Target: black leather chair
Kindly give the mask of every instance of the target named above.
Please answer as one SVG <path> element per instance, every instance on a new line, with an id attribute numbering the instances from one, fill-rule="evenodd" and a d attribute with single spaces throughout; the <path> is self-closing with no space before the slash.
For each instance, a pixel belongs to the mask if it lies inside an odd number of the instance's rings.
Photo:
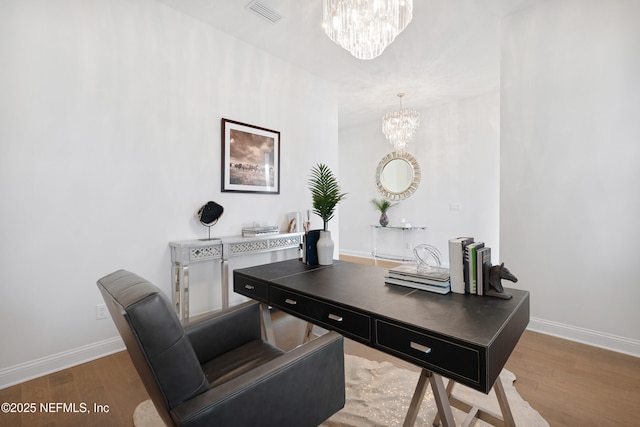
<path id="1" fill-rule="evenodd" d="M 158 412 L 167 425 L 186 426 L 269 426 L 288 427 L 317 426 L 344 406 L 345 392 L 343 339 L 341 335 L 331 332 L 289 352 L 284 352 L 261 339 L 259 304 L 250 301 L 208 316 L 183 327 L 167 297 L 155 286 L 138 276 L 124 270 L 119 270 L 100 279 L 98 285 L 115 323 L 125 343 L 130 356 Z"/>

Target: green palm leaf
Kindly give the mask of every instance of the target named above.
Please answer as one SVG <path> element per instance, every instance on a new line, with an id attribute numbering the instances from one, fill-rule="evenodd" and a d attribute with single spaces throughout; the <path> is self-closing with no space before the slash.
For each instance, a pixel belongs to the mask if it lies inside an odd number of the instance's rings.
<path id="1" fill-rule="evenodd" d="M 397 205 L 397 204 L 385 199 L 372 199 L 371 202 L 374 207 L 382 213 L 386 213 L 388 210 Z"/>
<path id="2" fill-rule="evenodd" d="M 320 163 L 312 168 L 308 183 L 312 195 L 313 207 L 313 212 L 322 218 L 325 232 L 328 230 L 328 222 L 333 218 L 335 209 L 338 203 L 346 197 L 346 193 L 342 193 L 338 182 L 331 170 L 327 165 Z"/>

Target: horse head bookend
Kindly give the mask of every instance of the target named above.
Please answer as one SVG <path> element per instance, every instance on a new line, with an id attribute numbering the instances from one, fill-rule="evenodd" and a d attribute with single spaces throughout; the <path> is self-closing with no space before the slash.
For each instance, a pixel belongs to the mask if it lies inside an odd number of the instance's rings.
<path id="1" fill-rule="evenodd" d="M 489 271 L 488 280 L 486 284 L 485 295 L 506 299 L 510 299 L 512 295 L 504 293 L 504 289 L 500 280 L 505 279 L 515 283 L 519 280 L 502 264 L 491 266 Z"/>

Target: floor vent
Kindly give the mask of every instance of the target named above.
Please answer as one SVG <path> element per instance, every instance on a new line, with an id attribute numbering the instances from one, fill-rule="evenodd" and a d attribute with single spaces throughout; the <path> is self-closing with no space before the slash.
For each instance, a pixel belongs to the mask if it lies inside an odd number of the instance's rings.
<path id="1" fill-rule="evenodd" d="M 263 3 L 259 1 L 253 1 L 247 5 L 247 8 L 262 18 L 274 24 L 284 17 L 280 13 L 270 8 Z"/>

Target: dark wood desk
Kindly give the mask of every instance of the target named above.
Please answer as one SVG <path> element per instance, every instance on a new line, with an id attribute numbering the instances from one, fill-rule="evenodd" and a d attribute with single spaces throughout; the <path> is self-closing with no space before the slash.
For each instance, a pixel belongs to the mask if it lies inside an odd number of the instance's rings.
<path id="1" fill-rule="evenodd" d="M 433 382 L 429 373 L 438 374 L 485 393 L 501 381 L 496 380 L 529 321 L 529 292 L 513 289 L 506 290 L 514 296 L 509 300 L 453 293 L 442 295 L 384 283 L 386 269 L 372 266 L 336 261 L 330 266 L 308 266 L 297 259 L 234 270 L 234 291 L 331 330 L 335 330 L 350 338 L 413 363 L 423 368 L 423 390 L 428 379 L 435 391 L 442 396 L 441 380 Z M 443 419 L 446 426 L 453 424 L 445 413 Z M 446 394 L 451 395 L 449 387 Z"/>

